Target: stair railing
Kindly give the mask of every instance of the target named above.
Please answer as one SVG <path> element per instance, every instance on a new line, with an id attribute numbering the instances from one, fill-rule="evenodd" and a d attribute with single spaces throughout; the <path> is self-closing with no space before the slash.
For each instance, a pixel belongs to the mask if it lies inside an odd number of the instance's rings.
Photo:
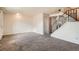
<path id="1" fill-rule="evenodd" d="M 65 11 L 64 14 L 68 15 L 68 21 L 70 16 L 71 17 L 75 19 L 77 22 L 78 20 L 77 16 L 78 18 L 77 12 L 78 14 L 78 10 L 79 8 L 73 8 L 75 9 L 70 9 Z"/>

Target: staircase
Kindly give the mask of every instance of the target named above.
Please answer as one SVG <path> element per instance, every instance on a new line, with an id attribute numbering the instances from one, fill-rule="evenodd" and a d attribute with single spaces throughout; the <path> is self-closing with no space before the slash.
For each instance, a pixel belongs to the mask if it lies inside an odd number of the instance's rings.
<path id="1" fill-rule="evenodd" d="M 52 33 L 51 36 L 56 38 L 70 42 L 74 43 L 79 44 L 79 23 L 78 12 L 78 8 L 73 8 L 75 9 L 66 10 L 64 14 L 63 15 L 67 16 L 67 21 L 59 28 Z M 73 20 L 72 19 L 76 20 L 74 22 L 69 20 Z"/>
<path id="2" fill-rule="evenodd" d="M 79 14 L 78 16 L 79 12 L 79 8 L 70 8 L 70 9 L 65 11 L 64 14 L 68 15 L 68 21 L 70 16 L 71 17 L 75 19 L 77 21 L 79 21 L 79 16 L 78 18 Z"/>
<path id="3" fill-rule="evenodd" d="M 61 26 L 61 27 L 51 34 L 51 37 L 53 37 L 63 40 L 74 43 L 79 44 L 79 22 L 66 22 L 65 24 Z"/>

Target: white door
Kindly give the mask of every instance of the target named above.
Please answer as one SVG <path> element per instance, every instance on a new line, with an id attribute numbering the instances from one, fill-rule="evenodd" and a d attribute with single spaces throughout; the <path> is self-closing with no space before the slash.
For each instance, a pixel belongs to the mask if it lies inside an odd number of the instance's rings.
<path id="1" fill-rule="evenodd" d="M 0 40 L 1 40 L 3 33 L 3 13 L 0 9 Z"/>

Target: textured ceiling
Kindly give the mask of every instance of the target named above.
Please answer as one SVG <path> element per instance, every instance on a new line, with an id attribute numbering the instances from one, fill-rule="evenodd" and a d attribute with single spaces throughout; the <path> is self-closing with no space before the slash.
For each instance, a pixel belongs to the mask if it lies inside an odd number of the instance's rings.
<path id="1" fill-rule="evenodd" d="M 16 12 L 20 13 L 32 16 L 37 14 L 40 13 L 53 13 L 59 11 L 57 10 L 62 8 L 63 10 L 63 7 L 6 7 L 3 9 L 7 10 L 4 12 L 9 13 L 18 13 Z"/>

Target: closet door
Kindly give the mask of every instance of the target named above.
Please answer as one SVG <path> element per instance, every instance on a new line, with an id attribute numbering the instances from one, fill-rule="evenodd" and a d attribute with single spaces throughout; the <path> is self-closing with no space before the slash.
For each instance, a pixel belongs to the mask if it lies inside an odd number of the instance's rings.
<path id="1" fill-rule="evenodd" d="M 0 9 L 0 40 L 1 40 L 3 33 L 3 13 Z"/>

